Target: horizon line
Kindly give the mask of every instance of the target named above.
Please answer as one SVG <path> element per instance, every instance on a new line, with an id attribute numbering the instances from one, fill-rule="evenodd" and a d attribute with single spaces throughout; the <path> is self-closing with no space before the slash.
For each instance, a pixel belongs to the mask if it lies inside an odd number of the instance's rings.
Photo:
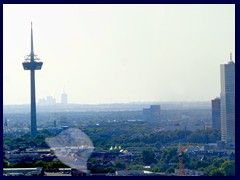
<path id="1" fill-rule="evenodd" d="M 185 100 L 183 101 L 147 101 L 131 102 L 120 102 L 104 103 L 70 103 L 64 104 L 60 102 L 58 103 L 54 103 L 54 105 L 103 105 L 120 104 L 148 104 L 165 103 L 194 103 L 209 102 L 210 104 L 211 100 Z M 14 106 L 14 105 L 16 106 L 20 105 L 18 106 L 25 105 L 30 105 L 30 103 L 23 103 L 21 104 L 3 104 L 3 106 Z M 39 106 L 49 106 L 48 104 L 46 105 L 41 105 Z M 38 102 L 37 104 L 38 106 L 39 104 Z"/>

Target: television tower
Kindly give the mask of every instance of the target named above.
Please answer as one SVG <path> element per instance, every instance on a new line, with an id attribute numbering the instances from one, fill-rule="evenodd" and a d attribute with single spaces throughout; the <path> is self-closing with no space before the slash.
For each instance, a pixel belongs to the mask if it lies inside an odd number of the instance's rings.
<path id="1" fill-rule="evenodd" d="M 33 138 L 36 136 L 37 132 L 36 115 L 36 108 L 35 91 L 35 70 L 41 70 L 41 69 L 43 62 L 40 61 L 40 58 L 36 57 L 38 56 L 34 54 L 33 45 L 33 38 L 32 21 L 31 24 L 31 51 L 29 56 L 28 54 L 25 58 L 24 62 L 22 63 L 24 70 L 30 70 L 31 91 L 31 138 Z"/>

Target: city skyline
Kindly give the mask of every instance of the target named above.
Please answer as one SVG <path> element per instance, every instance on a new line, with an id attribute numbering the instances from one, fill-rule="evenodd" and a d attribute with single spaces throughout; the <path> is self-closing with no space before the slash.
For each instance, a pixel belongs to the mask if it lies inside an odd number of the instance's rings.
<path id="1" fill-rule="evenodd" d="M 4 104 L 28 104 L 30 100 L 30 93 L 29 74 L 22 70 L 21 63 L 24 59 L 24 55 L 29 54 L 30 30 L 30 24 L 33 20 L 34 32 L 34 50 L 44 63 L 43 69 L 36 73 L 36 100 L 49 96 L 57 97 L 61 92 L 62 86 L 66 87 L 70 103 L 89 104 L 136 102 L 153 101 L 211 101 L 212 97 L 220 96 L 220 90 L 219 65 L 228 63 L 230 51 L 232 52 L 234 61 L 235 47 L 235 5 L 3 5 L 3 96 Z"/>

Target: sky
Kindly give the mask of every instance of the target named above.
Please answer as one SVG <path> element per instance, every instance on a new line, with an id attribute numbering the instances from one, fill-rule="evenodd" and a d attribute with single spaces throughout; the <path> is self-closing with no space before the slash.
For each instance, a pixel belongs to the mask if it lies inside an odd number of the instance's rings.
<path id="1" fill-rule="evenodd" d="M 22 63 L 26 55 L 30 54 L 31 21 L 33 25 L 34 53 L 38 55 L 43 63 L 42 69 L 35 72 L 36 88 L 36 101 L 51 95 L 59 102 L 63 91 L 67 92 L 69 103 L 88 104 L 141 102 L 208 101 L 220 95 L 220 64 L 227 64 L 230 58 L 230 51 L 233 55 L 233 59 L 235 63 L 235 4 L 223 4 L 193 5 L 181 4 L 177 5 L 159 4 L 150 5 L 144 4 L 113 5 L 109 4 L 89 5 L 59 5 L 3 4 L 3 104 L 30 104 L 30 72 L 23 70 Z"/>

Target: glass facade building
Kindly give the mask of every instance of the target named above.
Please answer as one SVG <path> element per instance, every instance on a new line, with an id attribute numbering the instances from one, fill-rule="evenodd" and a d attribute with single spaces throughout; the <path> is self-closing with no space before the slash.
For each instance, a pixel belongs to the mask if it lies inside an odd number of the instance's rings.
<path id="1" fill-rule="evenodd" d="M 221 91 L 220 95 L 221 101 L 221 139 L 227 146 L 228 147 L 235 147 L 235 64 L 234 62 L 230 60 L 231 61 L 227 64 L 222 64 L 220 65 L 221 85 Z"/>

